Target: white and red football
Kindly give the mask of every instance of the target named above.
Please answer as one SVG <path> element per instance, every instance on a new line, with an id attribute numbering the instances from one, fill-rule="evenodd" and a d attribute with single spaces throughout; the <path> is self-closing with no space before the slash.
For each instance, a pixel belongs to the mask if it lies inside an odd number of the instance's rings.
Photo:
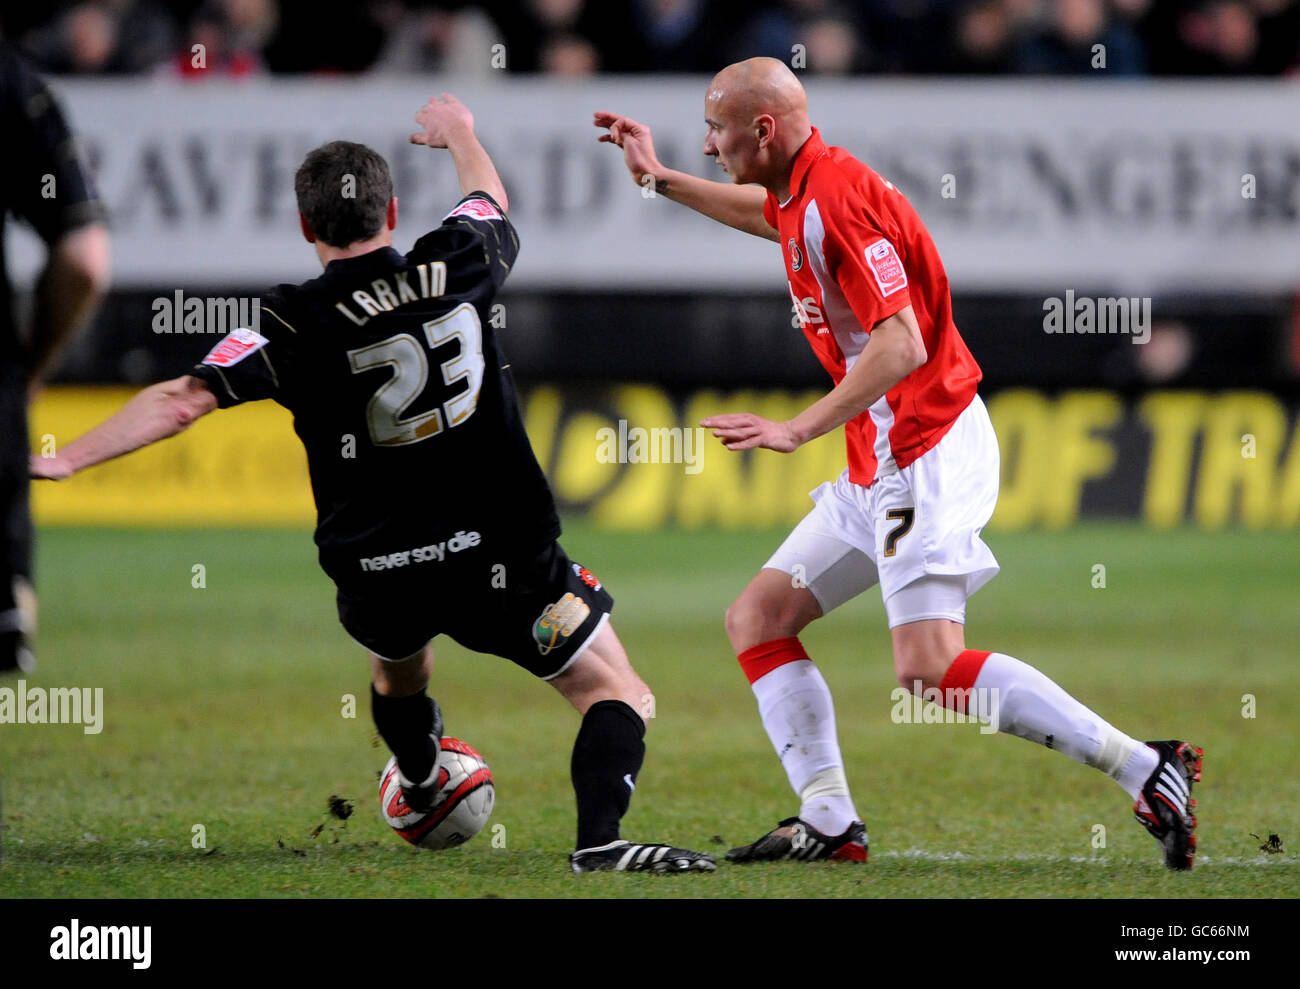
<path id="1" fill-rule="evenodd" d="M 473 747 L 458 738 L 443 737 L 437 764 L 439 793 L 431 810 L 422 814 L 415 813 L 406 804 L 397 778 L 396 757 L 391 757 L 385 768 L 379 785 L 381 814 L 388 825 L 406 841 L 421 848 L 439 850 L 463 844 L 482 830 L 491 814 L 495 800 L 493 777 L 487 763 Z"/>

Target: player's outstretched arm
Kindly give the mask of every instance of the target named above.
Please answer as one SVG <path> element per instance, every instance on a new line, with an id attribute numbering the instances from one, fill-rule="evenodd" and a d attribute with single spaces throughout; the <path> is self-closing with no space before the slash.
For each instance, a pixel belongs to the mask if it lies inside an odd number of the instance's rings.
<path id="1" fill-rule="evenodd" d="M 876 324 L 872 331 L 869 344 L 855 364 L 835 388 L 791 420 L 775 422 L 750 413 L 737 413 L 709 417 L 701 421 L 701 426 L 712 430 L 728 449 L 737 451 L 758 447 L 791 453 L 801 445 L 836 428 L 865 411 L 905 377 L 926 362 L 927 354 L 912 307 L 908 306 L 896 314 Z"/>
<path id="2" fill-rule="evenodd" d="M 625 162 L 634 180 L 645 188 L 647 175 L 653 182 L 656 193 L 695 210 L 721 223 L 765 239 L 779 241 L 779 233 L 762 216 L 766 193 L 760 186 L 715 182 L 665 167 L 657 160 L 649 127 L 623 116 L 598 110 L 594 115 L 593 124 L 608 131 L 599 136 L 598 141 L 614 144 L 623 150 Z"/>
<path id="3" fill-rule="evenodd" d="M 475 191 L 486 192 L 495 200 L 503 211 L 508 211 L 507 195 L 494 164 L 475 134 L 472 113 L 451 94 L 444 93 L 439 97 L 432 98 L 414 117 L 424 130 L 410 136 L 410 143 L 449 150 L 456 168 L 463 196 Z"/>
<path id="4" fill-rule="evenodd" d="M 143 389 L 115 414 L 50 457 L 34 454 L 30 457 L 30 473 L 33 478 L 60 480 L 68 478 L 78 471 L 125 454 L 183 431 L 195 421 L 217 407 L 217 398 L 199 378 L 187 375 Z"/>

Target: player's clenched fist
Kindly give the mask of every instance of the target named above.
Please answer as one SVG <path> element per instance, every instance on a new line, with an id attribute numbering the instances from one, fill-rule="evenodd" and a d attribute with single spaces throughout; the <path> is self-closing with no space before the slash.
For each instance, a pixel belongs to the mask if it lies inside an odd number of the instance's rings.
<path id="1" fill-rule="evenodd" d="M 451 94 L 444 93 L 439 97 L 432 98 L 414 116 L 424 131 L 410 135 L 410 143 L 436 148 L 445 148 L 460 135 L 473 132 L 474 124 L 472 114 L 462 103 Z"/>
<path id="2" fill-rule="evenodd" d="M 596 111 L 593 120 L 595 126 L 607 129 L 608 133 L 601 134 L 597 140 L 601 142 L 613 143 L 623 150 L 625 163 L 637 183 L 641 184 L 646 174 L 657 177 L 663 169 L 656 156 L 649 127 L 624 116 L 602 111 Z"/>

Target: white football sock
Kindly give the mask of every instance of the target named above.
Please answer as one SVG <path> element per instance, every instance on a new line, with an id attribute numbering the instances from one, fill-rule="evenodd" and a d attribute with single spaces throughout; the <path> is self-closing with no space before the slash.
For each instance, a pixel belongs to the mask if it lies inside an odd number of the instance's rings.
<path id="1" fill-rule="evenodd" d="M 1136 801 L 1145 783 L 1155 771 L 1159 763 L 1159 756 L 1155 750 L 1145 743 L 1138 743 L 1118 773 L 1111 774 L 1125 791 Z"/>
<path id="2" fill-rule="evenodd" d="M 788 776 L 791 785 L 802 801 L 799 817 L 818 831 L 832 837 L 842 834 L 858 817 L 850 796 L 837 739 L 833 703 L 829 688 L 814 664 L 807 659 L 783 663 L 752 683 L 763 724 Z"/>
<path id="3" fill-rule="evenodd" d="M 1063 753 L 1072 759 L 1097 768 L 1113 778 L 1135 799 L 1159 761 L 1154 750 L 1124 734 L 1072 697 L 1043 673 L 1013 657 L 995 652 L 989 654 L 979 671 L 974 687 L 996 691 L 992 701 L 981 700 L 987 710 L 990 705 L 996 710 L 999 730 L 1032 741 Z"/>

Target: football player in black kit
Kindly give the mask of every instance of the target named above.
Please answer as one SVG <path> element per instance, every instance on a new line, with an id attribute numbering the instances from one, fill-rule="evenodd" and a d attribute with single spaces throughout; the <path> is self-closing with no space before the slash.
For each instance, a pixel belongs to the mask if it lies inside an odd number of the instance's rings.
<path id="1" fill-rule="evenodd" d="M 55 97 L 15 50 L 0 40 L 0 130 L 6 141 L 0 160 L 0 673 L 30 671 L 34 662 L 29 638 L 35 627 L 35 603 L 31 567 L 32 532 L 29 504 L 27 405 L 46 373 L 52 369 L 64 347 L 88 318 L 109 280 L 109 236 L 105 221 L 106 213 Z M 20 335 L 10 302 L 10 288 L 4 264 L 4 218 L 8 212 L 27 222 L 49 247 L 46 265 L 36 285 L 34 313 L 27 338 Z"/>
<path id="2" fill-rule="evenodd" d="M 374 721 L 396 757 L 405 801 L 416 814 L 428 813 L 436 796 L 441 713 L 426 689 L 434 658 L 430 639 L 443 632 L 470 649 L 506 657 L 555 686 L 583 716 L 570 763 L 579 821 L 573 871 L 713 871 L 712 857 L 680 848 L 622 840 L 619 831 L 645 753 L 643 708 L 650 697 L 608 621 L 613 599 L 591 572 L 569 560 L 557 542 L 560 525 L 550 490 L 525 435 L 509 368 L 489 323 L 490 305 L 516 259 L 518 242 L 498 173 L 474 133 L 471 113 L 446 93 L 419 110 L 413 143 L 450 150 L 464 198 L 404 256 L 391 246 L 398 208 L 385 159 L 362 145 L 335 141 L 311 151 L 294 177 L 303 235 L 314 244 L 325 273 L 301 285 L 279 285 L 261 297 L 259 327 L 233 330 L 188 375 L 144 389 L 116 414 L 51 457 L 31 457 L 32 476 L 58 479 L 179 432 L 211 410 L 270 397 L 291 411 L 307 456 L 318 516 L 316 538 L 321 566 L 335 582 L 342 626 L 370 653 Z"/>

